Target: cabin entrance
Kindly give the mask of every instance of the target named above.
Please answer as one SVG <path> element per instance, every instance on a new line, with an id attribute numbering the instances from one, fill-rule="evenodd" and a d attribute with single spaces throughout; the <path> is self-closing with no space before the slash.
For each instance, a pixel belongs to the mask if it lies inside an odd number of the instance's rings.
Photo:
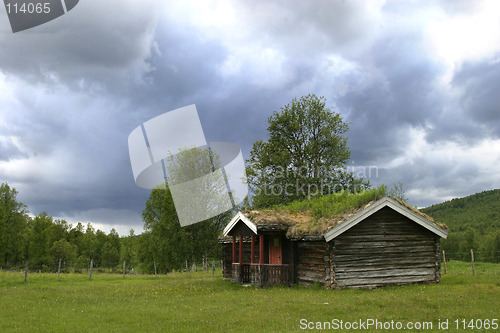
<path id="1" fill-rule="evenodd" d="M 274 265 L 282 265 L 282 244 L 281 237 L 279 236 L 271 236 L 269 240 L 269 264 Z"/>

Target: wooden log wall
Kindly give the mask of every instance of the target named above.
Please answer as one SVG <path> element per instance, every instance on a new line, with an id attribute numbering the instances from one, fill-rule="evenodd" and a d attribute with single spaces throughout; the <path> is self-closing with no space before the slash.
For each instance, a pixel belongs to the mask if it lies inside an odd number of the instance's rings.
<path id="1" fill-rule="evenodd" d="M 330 264 L 333 270 L 330 280 L 335 288 L 365 288 L 421 282 L 440 282 L 439 237 L 416 223 L 389 208 L 385 207 L 331 241 L 330 250 L 332 254 Z"/>
<path id="2" fill-rule="evenodd" d="M 296 282 L 300 284 L 310 284 L 317 282 L 324 284 L 330 279 L 330 273 L 329 256 L 330 252 L 329 245 L 324 241 L 298 241 L 296 244 L 295 267 L 296 277 Z"/>
<path id="3" fill-rule="evenodd" d="M 231 279 L 232 277 L 232 243 L 223 243 L 222 246 L 222 250 L 223 264 L 222 270 L 223 278 L 226 279 Z"/>

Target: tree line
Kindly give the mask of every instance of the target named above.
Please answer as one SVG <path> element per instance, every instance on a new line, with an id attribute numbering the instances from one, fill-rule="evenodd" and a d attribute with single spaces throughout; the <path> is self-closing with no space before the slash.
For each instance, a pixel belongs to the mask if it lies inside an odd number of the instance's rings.
<path id="1" fill-rule="evenodd" d="M 175 222 L 175 211 L 171 203 L 170 191 L 154 189 L 143 213 L 146 231 L 137 236 L 132 228 L 129 235 L 120 236 L 114 228 L 107 234 L 101 230 L 94 228 L 91 223 L 85 225 L 80 222 L 73 226 L 63 219 L 55 219 L 46 213 L 37 214 L 33 217 L 29 216 L 27 206 L 17 200 L 18 191 L 4 182 L 0 187 L 0 266 L 4 269 L 21 269 L 28 260 L 30 270 L 49 272 L 55 272 L 61 259 L 63 271 L 81 271 L 88 268 L 91 260 L 96 269 L 103 268 L 109 270 L 114 268 L 121 269 L 124 259 L 128 270 L 146 273 L 152 273 L 155 262 L 158 271 L 163 273 L 182 268 L 186 261 L 201 263 L 203 258 L 217 261 L 220 257 L 220 251 L 216 240 L 221 228 L 208 221 L 184 228 Z M 165 208 L 158 221 L 153 218 L 154 210 L 165 204 Z M 218 216 L 219 224 L 223 223 L 222 216 Z"/>

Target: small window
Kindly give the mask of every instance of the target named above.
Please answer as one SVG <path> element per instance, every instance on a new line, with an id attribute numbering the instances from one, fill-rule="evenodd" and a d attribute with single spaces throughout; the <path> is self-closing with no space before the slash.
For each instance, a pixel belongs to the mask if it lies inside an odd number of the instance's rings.
<path id="1" fill-rule="evenodd" d="M 279 240 L 279 238 L 273 238 L 273 247 L 279 247 L 280 243 Z"/>

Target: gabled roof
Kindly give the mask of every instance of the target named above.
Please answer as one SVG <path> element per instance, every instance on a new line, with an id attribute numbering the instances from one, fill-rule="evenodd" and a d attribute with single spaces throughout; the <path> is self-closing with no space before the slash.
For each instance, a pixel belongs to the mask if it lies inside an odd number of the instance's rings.
<path id="1" fill-rule="evenodd" d="M 325 218 L 315 219 L 310 211 L 291 211 L 269 210 L 238 212 L 223 230 L 223 236 L 227 236 L 232 229 L 236 226 L 239 221 L 245 224 L 253 233 L 257 234 L 257 230 L 270 230 L 273 225 L 276 228 L 280 226 L 284 227 L 283 231 L 288 229 L 287 238 L 304 239 L 312 237 L 329 241 L 346 231 L 384 207 L 388 207 L 406 217 L 442 238 L 446 238 L 448 234 L 445 226 L 434 222 L 432 218 L 403 202 L 391 197 L 383 197 L 367 204 L 353 211 L 347 212 L 341 216 L 334 218 Z"/>
<path id="2" fill-rule="evenodd" d="M 447 238 L 448 231 L 443 227 L 434 222 L 431 218 L 408 205 L 392 197 L 383 197 L 383 198 L 364 208 L 354 214 L 341 223 L 338 224 L 333 228 L 324 234 L 325 240 L 328 242 L 351 228 L 368 217 L 377 212 L 384 207 L 388 207 L 406 217 L 442 238 Z"/>
<path id="3" fill-rule="evenodd" d="M 251 221 L 240 211 L 233 218 L 224 229 L 223 232 L 223 236 L 227 236 L 229 232 L 233 229 L 239 221 L 243 222 L 250 230 L 256 234 L 257 234 L 257 226 Z"/>

